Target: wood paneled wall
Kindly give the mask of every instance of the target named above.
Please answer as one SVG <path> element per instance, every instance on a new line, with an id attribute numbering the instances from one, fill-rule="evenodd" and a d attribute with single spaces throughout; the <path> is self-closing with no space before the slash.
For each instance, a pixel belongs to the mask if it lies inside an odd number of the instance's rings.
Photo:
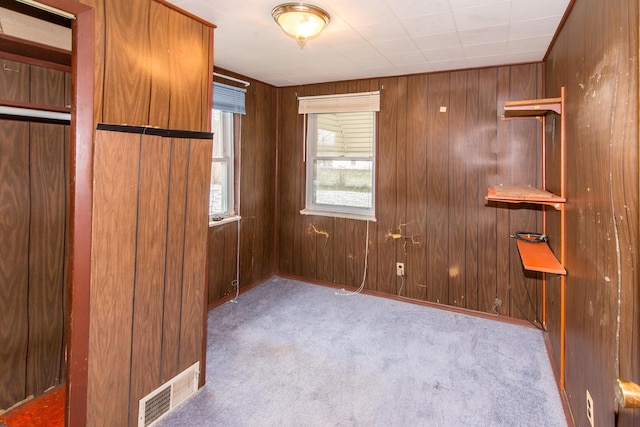
<path id="1" fill-rule="evenodd" d="M 168 129 L 209 130 L 211 76 L 212 40 L 209 27 L 152 0 L 109 1 L 105 0 L 82 0 L 82 2 L 93 7 L 96 13 L 95 122 L 161 127 Z"/>
<path id="2" fill-rule="evenodd" d="M 514 241 L 508 236 L 516 231 L 541 230 L 541 211 L 535 207 L 487 203 L 485 198 L 488 187 L 498 183 L 541 185 L 541 128 L 539 122 L 526 120 L 501 121 L 504 101 L 536 98 L 542 94 L 542 64 L 526 64 L 464 71 L 330 83 L 279 89 L 278 204 L 278 271 L 284 274 L 358 288 L 362 280 L 366 245 L 369 250 L 366 289 L 491 313 L 534 320 L 541 312 L 541 282 L 539 274 L 524 273 Z M 369 223 L 369 239 L 365 244 L 367 225 L 364 221 L 300 215 L 299 211 L 304 208 L 303 117 L 297 114 L 297 96 L 369 91 L 381 90 L 381 106 L 378 118 L 376 200 L 376 222 Z M 396 261 L 405 263 L 404 285 L 394 270 Z M 497 298 L 503 304 L 496 308 Z"/>
<path id="3" fill-rule="evenodd" d="M 619 0 L 604 2 L 596 0 L 577 0 L 547 59 L 545 66 L 546 96 L 558 96 L 561 86 L 566 86 L 567 184 L 566 223 L 567 230 L 566 249 L 566 392 L 577 426 L 588 426 L 585 394 L 588 389 L 594 400 L 595 425 L 631 426 L 640 424 L 640 412 L 621 408 L 616 425 L 614 386 L 617 377 L 640 384 L 640 325 L 638 281 L 638 74 L 638 2 Z M 550 307 L 558 306 L 559 288 L 551 285 L 549 297 Z M 619 342 L 616 337 L 618 330 L 618 296 L 621 300 Z M 557 229 L 554 218 L 550 218 L 550 227 Z M 555 315 L 549 321 L 557 323 Z M 552 328 L 552 338 L 558 333 Z"/>
<path id="4" fill-rule="evenodd" d="M 240 213 L 241 217 L 240 230 L 240 287 L 256 282 L 267 277 L 274 272 L 275 207 L 276 123 L 277 88 L 260 82 L 222 69 L 215 69 L 219 73 L 251 82 L 247 88 L 246 99 L 247 114 L 240 118 L 240 151 L 236 148 L 237 158 L 240 162 L 236 167 L 240 181 Z M 209 291 L 208 300 L 210 305 L 223 297 L 235 292 L 232 282 L 236 279 L 236 255 L 238 251 L 238 223 L 234 222 L 209 228 Z M 220 80 L 224 84 L 235 84 L 231 81 Z"/>
<path id="5" fill-rule="evenodd" d="M 67 273 L 66 264 L 69 191 L 69 139 L 68 126 L 1 119 L 0 124 L 0 232 L 3 241 L 0 247 L 0 371 L 0 409 L 5 409 L 30 396 L 38 396 L 47 389 L 64 382 L 66 285 Z M 46 105 L 63 106 L 70 90 L 66 73 L 5 60 L 0 71 L 0 99 Z"/>
<path id="6" fill-rule="evenodd" d="M 89 352 L 88 425 L 137 425 L 138 403 L 141 398 L 202 358 L 203 309 L 206 274 L 207 213 L 211 139 L 182 139 L 98 130 L 96 137 L 94 171 L 93 238 L 91 294 L 91 323 Z"/>
<path id="7" fill-rule="evenodd" d="M 202 206 L 198 186 L 208 183 L 211 154 L 204 145 L 163 140 L 131 141 L 121 135 L 111 138 L 99 133 L 96 140 L 94 159 L 94 223 L 92 233 L 92 259 L 88 375 L 87 424 L 92 425 L 132 425 L 136 423 L 138 399 L 198 360 L 202 365 L 206 282 L 207 195 Z M 151 0 L 114 1 L 98 0 L 81 0 L 95 9 L 96 41 L 94 122 L 196 131 L 210 131 L 211 75 L 213 67 L 213 28 Z M 187 191 L 190 198 L 181 199 Z"/>

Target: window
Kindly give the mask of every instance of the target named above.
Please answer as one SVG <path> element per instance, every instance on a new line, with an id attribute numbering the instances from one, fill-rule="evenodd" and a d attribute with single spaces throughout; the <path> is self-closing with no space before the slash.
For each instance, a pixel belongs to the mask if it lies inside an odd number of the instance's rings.
<path id="1" fill-rule="evenodd" d="M 228 217 L 235 214 L 234 195 L 236 191 L 234 169 L 234 149 L 236 145 L 235 125 L 236 120 L 240 120 L 241 114 L 245 114 L 245 89 L 214 82 L 213 88 L 212 130 L 213 134 L 212 164 L 210 182 L 209 218 L 222 217 Z"/>
<path id="2" fill-rule="evenodd" d="M 214 135 L 213 140 L 212 160 L 210 184 L 210 191 L 209 214 L 210 218 L 215 217 L 232 215 L 234 211 L 234 130 L 233 124 L 234 120 L 233 113 L 214 109 L 212 112 L 212 131 Z"/>
<path id="3" fill-rule="evenodd" d="M 301 105 L 299 110 L 307 114 L 306 149 L 306 207 L 302 214 L 324 215 L 375 220 L 375 129 L 376 113 L 379 109 L 379 92 L 373 93 L 341 95 L 326 97 L 310 97 L 300 98 L 300 104 L 309 102 L 315 105 Z"/>

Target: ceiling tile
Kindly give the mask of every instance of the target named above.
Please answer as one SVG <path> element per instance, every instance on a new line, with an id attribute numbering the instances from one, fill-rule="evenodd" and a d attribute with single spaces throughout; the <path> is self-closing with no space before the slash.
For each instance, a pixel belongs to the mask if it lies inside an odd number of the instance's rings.
<path id="1" fill-rule="evenodd" d="M 451 12 L 446 12 L 433 15 L 425 15 L 401 20 L 400 22 L 410 37 L 446 33 L 456 31 L 456 26 Z"/>
<path id="2" fill-rule="evenodd" d="M 411 52 L 416 51 L 417 47 L 411 41 L 410 39 L 408 43 L 406 38 L 404 39 L 400 39 L 378 42 L 373 43 L 372 45 L 374 49 L 384 55 L 398 53 Z"/>
<path id="3" fill-rule="evenodd" d="M 541 35 L 551 35 L 555 34 L 558 25 L 561 19 L 561 15 L 556 17 L 544 18 L 533 20 L 520 22 L 511 24 L 509 30 L 509 37 L 515 39 L 534 37 Z"/>
<path id="4" fill-rule="evenodd" d="M 277 86 L 302 84 L 328 81 L 458 69 L 541 60 L 570 0 L 313 0 L 317 5 L 331 13 L 331 23 L 319 37 L 308 41 L 303 50 L 275 24 L 270 12 L 278 2 L 271 0 L 245 0 L 240 4 L 226 0 L 167 0 L 215 25 L 215 65 Z"/>
<path id="5" fill-rule="evenodd" d="M 505 55 L 507 51 L 507 41 L 503 41 L 499 42 L 486 44 L 472 45 L 465 45 L 464 50 L 467 58 L 472 58 L 492 56 Z"/>
<path id="6" fill-rule="evenodd" d="M 420 50 L 431 50 L 441 48 L 453 47 L 457 47 L 461 46 L 458 34 L 456 33 L 443 33 L 445 34 L 440 34 L 416 37 L 413 38 L 413 40 Z"/>
<path id="7" fill-rule="evenodd" d="M 539 18 L 559 16 L 563 15 L 568 5 L 569 0 L 512 0 L 511 15 L 511 22 L 527 21 Z"/>
<path id="8" fill-rule="evenodd" d="M 479 28 L 458 32 L 460 41 L 464 44 L 471 45 L 489 43 L 499 41 L 507 40 L 509 36 L 509 25 L 502 25 L 498 26 Z"/>
<path id="9" fill-rule="evenodd" d="M 349 0 L 344 0 L 340 1 L 330 1 L 327 8 L 339 16 L 352 27 L 357 27 L 375 24 L 383 24 L 395 20 L 394 15 L 384 0 L 367 0 L 366 2 Z"/>
<path id="10" fill-rule="evenodd" d="M 510 2 L 506 1 L 483 6 L 459 9 L 453 11 L 456 24 L 459 31 L 467 30 L 485 27 L 490 27 L 508 24 L 510 13 Z"/>
<path id="11" fill-rule="evenodd" d="M 526 52 L 544 50 L 544 46 L 548 46 L 552 36 L 541 36 L 537 37 L 521 39 L 509 40 L 507 49 L 507 53 L 511 53 Z"/>
<path id="12" fill-rule="evenodd" d="M 388 7 L 392 10 L 396 18 L 403 20 L 402 19 L 425 15 L 430 15 L 449 11 L 450 9 L 448 0 L 432 0 L 428 1 L 422 0 L 387 0 L 386 2 Z"/>
<path id="13" fill-rule="evenodd" d="M 407 34 L 399 21 L 393 21 L 374 25 L 361 26 L 354 28 L 357 33 L 370 42 L 393 40 L 401 38 L 406 38 Z"/>
<path id="14" fill-rule="evenodd" d="M 417 51 L 401 53 L 399 53 L 385 56 L 393 65 L 398 66 L 418 64 L 427 62 L 424 56 L 421 52 Z"/>
<path id="15" fill-rule="evenodd" d="M 465 59 L 465 50 L 461 47 L 450 47 L 448 48 L 439 49 L 431 50 L 423 50 L 422 52 L 425 58 L 430 62 L 448 60 L 446 59 L 452 60 Z"/>

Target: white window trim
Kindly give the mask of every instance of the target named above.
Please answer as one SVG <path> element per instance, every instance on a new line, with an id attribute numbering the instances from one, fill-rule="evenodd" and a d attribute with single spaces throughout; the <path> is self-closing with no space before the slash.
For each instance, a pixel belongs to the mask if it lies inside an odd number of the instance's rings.
<path id="1" fill-rule="evenodd" d="M 301 209 L 300 214 L 305 215 L 324 216 L 328 217 L 341 218 L 370 221 L 376 223 L 376 217 L 371 215 L 351 213 L 350 212 L 330 211 L 323 210 L 309 209 L 306 208 L 302 210 Z"/>
<path id="2" fill-rule="evenodd" d="M 314 157 L 309 156 L 309 145 L 307 139 L 309 132 L 307 128 L 307 114 L 320 113 L 358 112 L 362 111 L 380 112 L 380 91 L 368 92 L 299 97 L 298 114 L 304 114 L 303 161 L 305 165 L 306 188 L 305 201 L 305 208 L 299 212 L 304 215 L 316 215 L 356 219 L 362 219 L 375 222 L 376 202 L 377 162 L 377 115 L 374 116 L 374 136 L 372 198 L 372 209 L 361 209 L 358 213 L 359 208 L 351 207 L 332 206 L 328 209 L 323 209 L 324 205 L 311 204 L 310 185 L 310 173 L 309 159 Z"/>
<path id="3" fill-rule="evenodd" d="M 348 157 L 342 158 L 336 157 L 328 158 L 316 156 L 313 150 L 315 145 L 311 139 L 315 140 L 316 127 L 315 126 L 315 121 L 308 122 L 308 114 L 305 114 L 305 128 L 307 133 L 305 137 L 305 158 L 304 156 L 306 185 L 305 186 L 305 208 L 299 212 L 304 215 L 312 215 L 334 217 L 352 219 L 359 219 L 376 222 L 375 211 L 376 213 L 377 151 L 377 115 L 374 114 L 374 119 L 373 126 L 374 130 L 373 153 L 373 157 Z M 372 161 L 373 165 L 372 174 L 372 188 L 371 192 L 372 202 L 372 208 L 361 208 L 353 206 L 327 205 L 314 203 L 312 200 L 313 188 L 313 169 L 311 165 L 314 160 L 327 160 Z M 325 114 L 324 113 L 313 113 L 315 114 Z"/>
<path id="4" fill-rule="evenodd" d="M 234 215 L 223 218 L 223 219 L 218 221 L 214 221 L 210 220 L 209 223 L 209 227 L 212 227 L 219 226 L 233 222 L 239 221 L 241 220 L 241 216 L 237 215 Z"/>
<path id="5" fill-rule="evenodd" d="M 222 142 L 224 157 L 214 157 L 212 152 L 211 163 L 226 163 L 227 178 L 227 184 L 226 189 L 223 189 L 223 194 L 226 194 L 226 211 L 212 214 L 209 210 L 209 217 L 210 223 L 218 223 L 221 221 L 212 221 L 211 218 L 218 216 L 225 218 L 232 218 L 238 214 L 235 209 L 235 194 L 236 190 L 235 177 L 235 138 L 235 120 L 234 113 L 220 110 L 223 115 L 223 127 L 231 131 L 231 136 L 228 131 L 223 135 L 224 141 Z"/>

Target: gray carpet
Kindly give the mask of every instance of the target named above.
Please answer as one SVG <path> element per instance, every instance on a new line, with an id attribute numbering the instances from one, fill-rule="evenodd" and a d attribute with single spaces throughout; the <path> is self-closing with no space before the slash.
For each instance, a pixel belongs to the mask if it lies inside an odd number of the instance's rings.
<path id="1" fill-rule="evenodd" d="M 333 289 L 275 277 L 238 297 L 238 304 L 229 303 L 210 311 L 208 323 L 207 385 L 159 421 L 158 426 L 444 426 L 567 426 L 541 332 L 534 329 L 366 295 L 337 296 Z"/>

